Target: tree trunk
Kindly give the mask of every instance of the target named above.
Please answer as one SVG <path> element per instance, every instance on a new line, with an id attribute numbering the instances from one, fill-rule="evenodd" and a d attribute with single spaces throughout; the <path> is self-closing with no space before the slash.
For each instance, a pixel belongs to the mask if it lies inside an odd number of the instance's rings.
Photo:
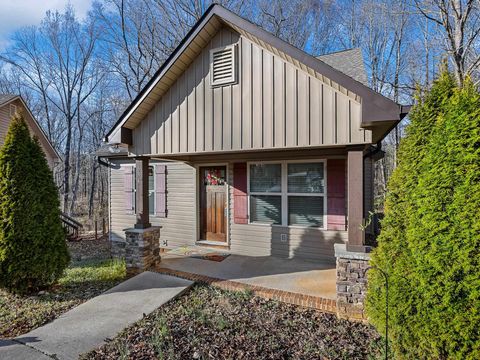
<path id="1" fill-rule="evenodd" d="M 70 153 L 72 129 L 71 128 L 71 120 L 67 120 L 67 130 L 65 150 L 64 167 L 64 178 L 63 182 L 64 182 L 63 187 L 64 191 L 63 198 L 63 205 L 64 213 L 68 211 L 69 194 L 70 188 L 69 184 L 70 178 Z"/>
<path id="2" fill-rule="evenodd" d="M 90 218 L 93 216 L 94 206 L 94 199 L 95 195 L 96 181 L 98 165 L 95 163 L 93 164 L 92 175 L 92 179 L 90 191 L 89 200 L 89 209 L 88 213 Z"/>

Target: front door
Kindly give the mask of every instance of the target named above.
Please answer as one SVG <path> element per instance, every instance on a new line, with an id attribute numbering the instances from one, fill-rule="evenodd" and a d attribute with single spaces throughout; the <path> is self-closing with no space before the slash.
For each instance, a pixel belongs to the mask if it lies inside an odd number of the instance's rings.
<path id="1" fill-rule="evenodd" d="M 209 167 L 200 167 L 200 174 L 200 240 L 205 240 L 222 242 L 226 242 L 227 215 L 226 170 L 226 166 L 213 166 Z"/>

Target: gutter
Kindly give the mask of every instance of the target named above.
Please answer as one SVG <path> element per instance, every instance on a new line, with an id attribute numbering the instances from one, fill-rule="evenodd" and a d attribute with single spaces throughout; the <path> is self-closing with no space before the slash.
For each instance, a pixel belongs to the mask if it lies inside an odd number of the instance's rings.
<path id="1" fill-rule="evenodd" d="M 107 158 L 102 156 L 97 156 L 97 162 L 102 166 L 104 166 L 110 168 L 112 167 L 112 164 L 108 162 L 103 160 L 102 158 Z"/>

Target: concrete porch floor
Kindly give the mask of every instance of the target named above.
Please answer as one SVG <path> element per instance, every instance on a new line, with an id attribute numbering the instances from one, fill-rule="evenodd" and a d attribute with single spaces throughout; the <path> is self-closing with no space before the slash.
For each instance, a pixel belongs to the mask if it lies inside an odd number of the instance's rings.
<path id="1" fill-rule="evenodd" d="M 220 254 L 229 253 L 226 251 L 194 246 L 188 246 L 161 254 L 160 268 L 189 273 L 256 286 L 299 294 L 334 300 L 336 296 L 336 271 L 334 259 L 330 262 L 322 261 L 310 261 L 295 259 L 286 259 L 269 256 L 263 257 L 246 256 L 231 254 L 220 262 L 197 258 L 190 256 L 201 254 Z"/>

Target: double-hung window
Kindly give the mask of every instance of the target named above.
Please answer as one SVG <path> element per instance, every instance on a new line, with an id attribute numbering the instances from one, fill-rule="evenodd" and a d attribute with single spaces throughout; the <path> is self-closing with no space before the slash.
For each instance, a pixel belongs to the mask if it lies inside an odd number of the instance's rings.
<path id="1" fill-rule="evenodd" d="M 282 225 L 282 164 L 271 164 L 250 164 L 250 178 L 249 182 L 250 198 L 250 222 L 267 223 Z"/>
<path id="2" fill-rule="evenodd" d="M 249 164 L 249 198 L 250 222 L 288 226 L 296 226 L 325 228 L 325 196 L 326 192 L 325 183 L 325 163 L 321 161 L 303 162 L 255 163 Z"/>

